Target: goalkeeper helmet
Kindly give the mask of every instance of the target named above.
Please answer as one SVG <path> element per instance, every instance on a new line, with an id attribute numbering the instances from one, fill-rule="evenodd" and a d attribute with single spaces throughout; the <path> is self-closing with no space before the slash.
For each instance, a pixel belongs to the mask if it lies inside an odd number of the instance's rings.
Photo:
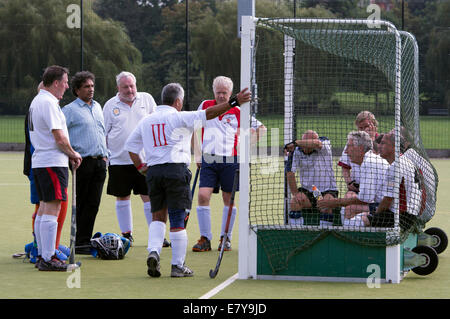
<path id="1" fill-rule="evenodd" d="M 130 245 L 128 239 L 122 237 L 116 234 L 112 233 L 107 233 L 103 235 L 100 233 L 96 233 L 91 240 L 91 245 L 96 251 L 98 256 L 102 259 L 110 260 L 114 260 L 123 259 Z"/>

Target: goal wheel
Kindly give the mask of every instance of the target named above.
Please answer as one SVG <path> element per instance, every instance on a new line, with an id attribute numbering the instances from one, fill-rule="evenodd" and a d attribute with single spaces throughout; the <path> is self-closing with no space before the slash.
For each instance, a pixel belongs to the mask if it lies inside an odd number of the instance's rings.
<path id="1" fill-rule="evenodd" d="M 422 265 L 412 268 L 412 271 L 417 274 L 423 276 L 431 274 L 437 267 L 438 265 L 438 256 L 436 252 L 432 247 L 426 246 L 417 246 L 412 249 L 413 252 L 422 256 L 426 258 L 426 262 Z"/>
<path id="2" fill-rule="evenodd" d="M 447 248 L 448 244 L 448 238 L 445 232 L 441 229 L 436 227 L 433 227 L 423 231 L 427 234 L 431 236 L 437 240 L 437 244 L 431 247 L 435 250 L 437 254 L 441 254 Z"/>

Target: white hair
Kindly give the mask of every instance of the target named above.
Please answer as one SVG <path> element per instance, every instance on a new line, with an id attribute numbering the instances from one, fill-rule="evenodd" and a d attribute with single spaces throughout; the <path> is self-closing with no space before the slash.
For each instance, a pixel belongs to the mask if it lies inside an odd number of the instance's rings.
<path id="1" fill-rule="evenodd" d="M 228 77 L 222 76 L 218 76 L 213 80 L 213 84 L 212 87 L 214 92 L 216 92 L 216 88 L 221 85 L 222 85 L 228 88 L 231 93 L 233 89 L 233 84 L 232 80 Z"/>
<path id="2" fill-rule="evenodd" d="M 116 76 L 116 82 L 118 87 L 120 83 L 120 80 L 125 77 L 131 77 L 135 84 L 136 84 L 136 80 L 135 76 L 131 73 L 126 71 L 123 71 Z"/>
<path id="3" fill-rule="evenodd" d="M 353 131 L 348 134 L 348 140 L 352 139 L 353 141 L 353 145 L 358 146 L 363 146 L 365 152 L 370 151 L 368 150 L 373 150 L 373 142 L 370 136 L 367 132 L 363 131 Z"/>

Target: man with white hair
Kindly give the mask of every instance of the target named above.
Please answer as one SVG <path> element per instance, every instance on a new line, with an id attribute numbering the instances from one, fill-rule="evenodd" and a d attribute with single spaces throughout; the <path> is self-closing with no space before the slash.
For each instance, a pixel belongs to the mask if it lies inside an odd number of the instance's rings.
<path id="1" fill-rule="evenodd" d="M 359 174 L 354 177 L 356 181 L 359 185 L 359 189 L 358 193 L 348 192 L 344 198 L 326 199 L 317 202 L 317 207 L 324 208 L 345 207 L 343 224 L 360 226 L 364 225 L 361 214 L 364 212 L 373 211 L 381 200 L 381 191 L 386 171 L 389 166 L 388 161 L 373 153 L 373 143 L 370 135 L 363 131 L 353 131 L 348 134 L 348 140 L 345 152 L 353 163 L 360 166 Z"/>
<path id="2" fill-rule="evenodd" d="M 131 201 L 131 190 L 136 195 L 140 195 L 144 205 L 144 213 L 149 226 L 152 220 L 151 206 L 146 183 L 145 178 L 133 164 L 128 153 L 124 148 L 125 143 L 128 137 L 137 125 L 144 117 L 153 112 L 156 106 L 155 100 L 149 93 L 141 92 L 137 92 L 136 79 L 132 73 L 123 71 L 116 76 L 118 94 L 105 103 L 103 110 L 106 134 L 106 140 L 108 149 L 110 153 L 108 172 L 109 176 L 107 188 L 107 194 L 112 195 L 116 197 L 116 213 L 120 229 L 124 237 L 132 240 L 133 225 Z M 140 153 L 142 159 L 144 154 Z"/>
<path id="3" fill-rule="evenodd" d="M 235 107 L 218 117 L 207 121 L 206 125 L 202 130 L 202 153 L 197 212 L 200 234 L 201 236 L 197 243 L 193 246 L 192 250 L 196 252 L 203 252 L 212 250 L 210 242 L 212 238 L 210 201 L 212 193 L 220 185 L 224 207 L 222 213 L 222 224 L 219 248 L 220 250 L 226 227 L 235 171 L 239 168 L 238 157 L 239 134 L 240 124 L 240 107 Z M 213 82 L 213 90 L 215 99 L 211 100 L 206 100 L 201 103 L 198 110 L 205 110 L 218 104 L 226 102 L 230 99 L 233 91 L 233 83 L 230 78 L 223 76 L 217 76 Z M 231 250 L 231 239 L 234 222 L 237 212 L 236 207 L 232 207 L 228 230 L 228 239 L 224 246 L 225 251 Z M 253 143 L 266 129 L 262 123 L 252 118 L 251 126 Z"/>

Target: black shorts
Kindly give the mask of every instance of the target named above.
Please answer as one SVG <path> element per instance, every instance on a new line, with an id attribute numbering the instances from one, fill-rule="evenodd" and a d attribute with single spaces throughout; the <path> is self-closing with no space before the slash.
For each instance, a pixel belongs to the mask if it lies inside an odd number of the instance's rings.
<path id="1" fill-rule="evenodd" d="M 56 200 L 67 201 L 68 172 L 68 167 L 49 167 L 47 168 L 33 168 L 32 170 L 35 181 L 36 190 L 40 201 L 47 202 Z"/>
<path id="2" fill-rule="evenodd" d="M 368 220 L 370 221 L 370 225 L 373 227 L 383 227 L 390 228 L 394 227 L 394 214 L 393 212 L 389 210 L 380 212 L 379 213 L 373 212 L 372 208 L 371 211 L 367 216 Z"/>
<path id="3" fill-rule="evenodd" d="M 148 190 L 145 178 L 135 167 L 134 165 L 112 165 L 108 167 L 108 173 L 109 175 L 107 187 L 107 194 L 112 195 L 118 197 L 125 197 L 130 195 L 132 190 L 134 195 L 148 195 Z"/>
<path id="4" fill-rule="evenodd" d="M 313 208 L 316 208 L 317 206 L 317 201 L 312 192 L 311 192 L 305 188 L 301 187 L 297 189 L 299 190 L 298 191 L 306 195 L 306 196 L 309 200 Z M 328 190 L 322 192 L 322 196 L 325 196 L 326 194 L 330 194 L 335 198 L 337 198 L 339 192 L 334 190 Z"/>
<path id="5" fill-rule="evenodd" d="M 179 163 L 168 163 L 164 164 L 154 165 L 149 167 L 147 173 L 147 182 L 151 204 L 151 208 L 152 212 L 158 211 L 166 207 L 170 209 L 191 209 L 192 203 L 192 197 L 190 187 L 190 185 L 192 174 L 185 164 Z"/>

